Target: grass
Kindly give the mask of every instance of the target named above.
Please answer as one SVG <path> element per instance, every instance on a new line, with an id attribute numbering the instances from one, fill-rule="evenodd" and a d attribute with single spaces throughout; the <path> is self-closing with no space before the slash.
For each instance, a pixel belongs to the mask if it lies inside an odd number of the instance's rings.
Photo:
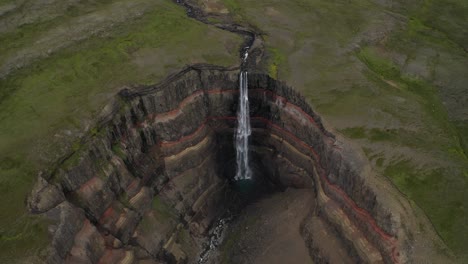
<path id="1" fill-rule="evenodd" d="M 460 143 L 463 149 L 464 154 L 465 156 L 468 155 L 468 124 L 467 124 L 464 122 L 459 122 L 455 123 L 455 125 L 457 128 L 458 133 L 459 132 Z"/>
<path id="2" fill-rule="evenodd" d="M 30 190 L 39 170 L 45 169 L 74 147 L 73 143 L 111 97 L 124 85 L 156 83 L 169 73 L 181 68 L 187 63 L 202 62 L 231 65 L 237 62 L 237 49 L 231 50 L 226 47 L 241 45 L 242 39 L 236 35 L 208 27 L 187 17 L 184 10 L 169 1 L 157 1 L 153 9 L 141 18 L 131 21 L 112 29 L 102 36 L 94 36 L 73 46 L 63 49 L 44 59 L 38 61 L 29 66 L 14 72 L 6 78 L 0 80 L 0 146 L 0 199 L 2 203 L 2 211 L 0 215 L 0 262 L 10 263 L 41 250 L 47 237 L 45 226 L 37 227 L 41 223 L 36 217 L 28 215 L 23 202 Z M 21 28 L 6 38 L 8 47 L 19 47 L 32 43 L 34 38 L 57 23 L 61 23 L 60 17 L 56 20 L 36 25 L 32 24 Z M 147 59 L 141 66 L 136 62 Z"/>
<path id="3" fill-rule="evenodd" d="M 468 14 L 468 4 L 466 1 L 454 0 L 443 1 L 425 0 L 423 7 L 418 10 L 415 15 L 418 19 L 428 27 L 444 36 L 440 39 L 444 39 L 456 45 L 460 48 L 468 42 L 467 31 L 468 23 L 465 16 Z"/>
<path id="4" fill-rule="evenodd" d="M 351 127 L 343 129 L 339 131 L 349 138 L 356 139 L 366 139 L 372 142 L 386 142 L 392 144 L 399 144 L 417 149 L 432 149 L 432 146 L 427 145 L 428 142 L 420 137 L 420 134 L 416 132 L 403 129 L 386 129 L 372 128 L 368 129 L 364 127 Z"/>
<path id="5" fill-rule="evenodd" d="M 209 23 L 216 24 L 224 22 L 219 18 L 213 17 L 208 17 L 207 19 Z"/>
<path id="6" fill-rule="evenodd" d="M 237 250 L 236 245 L 242 237 L 244 230 L 248 227 L 253 227 L 256 222 L 260 219 L 258 216 L 248 216 L 250 217 L 245 217 L 230 230 L 223 241 L 220 247 L 221 257 L 221 263 L 226 264 L 232 263 L 233 262 L 229 259 L 231 255 L 233 250 Z"/>
<path id="7" fill-rule="evenodd" d="M 120 145 L 121 144 L 114 144 L 112 147 L 112 151 L 119 157 L 123 160 L 127 159 L 126 158 L 126 154 L 125 151 L 123 151 Z"/>
<path id="8" fill-rule="evenodd" d="M 60 25 L 68 23 L 71 19 L 82 15 L 100 10 L 105 10 L 111 2 L 107 0 L 106 1 L 92 2 L 85 4 L 72 5 L 67 7 L 64 12 L 57 16 L 43 16 L 33 23 L 26 23 L 13 30 L 0 33 L 0 37 L 2 40 L 2 44 L 0 47 L 0 59 L 20 48 L 28 47 L 42 34 L 48 30 Z"/>
<path id="9" fill-rule="evenodd" d="M 237 15 L 241 13 L 241 9 L 242 5 L 238 2 L 240 1 L 232 0 L 223 0 L 221 1 L 224 5 L 229 11 L 232 14 Z"/>
<path id="10" fill-rule="evenodd" d="M 173 218 L 175 215 L 175 214 L 170 206 L 163 201 L 162 202 L 160 198 L 157 194 L 153 199 L 152 205 L 152 209 L 155 210 L 162 219 L 160 220 L 166 221 L 169 219 Z"/>
<path id="11" fill-rule="evenodd" d="M 152 208 L 156 213 L 155 215 L 156 221 L 153 221 L 151 217 L 143 217 L 139 225 L 142 229 L 143 232 L 149 232 L 154 231 L 154 225 L 161 225 L 172 224 L 176 223 L 176 215 L 172 208 L 163 201 L 162 202 L 160 198 L 157 194 L 153 199 L 152 204 Z"/>
<path id="12" fill-rule="evenodd" d="M 385 81 L 390 82 L 403 90 L 400 94 L 409 93 L 408 97 L 412 97 L 421 105 L 426 117 L 424 121 L 428 127 L 436 124 L 439 129 L 444 130 L 444 136 L 450 144 L 447 149 L 455 149 L 458 153 L 463 153 L 462 139 L 459 137 L 459 133 L 456 126 L 450 120 L 448 116 L 447 111 L 439 98 L 437 89 L 427 82 L 421 79 L 406 75 L 401 72 L 399 68 L 389 60 L 378 55 L 374 48 L 367 47 L 359 51 L 357 57 L 366 64 L 368 68 L 380 78 Z M 378 139 L 380 136 L 384 136 L 381 131 L 374 131 L 370 138 L 372 140 Z"/>
<path id="13" fill-rule="evenodd" d="M 384 174 L 391 179 L 398 187 L 421 207 L 426 213 L 440 234 L 452 249 L 458 252 L 462 252 L 468 240 L 464 232 L 461 232 L 460 227 L 464 225 L 468 219 L 468 201 L 465 194 L 468 186 L 468 179 L 454 179 L 446 176 L 454 172 L 453 170 L 440 168 L 436 169 L 418 169 L 415 164 L 408 160 L 396 161 L 385 168 Z"/>
<path id="14" fill-rule="evenodd" d="M 346 135 L 362 144 L 370 158 L 375 159 L 376 170 L 391 178 L 401 190 L 423 208 L 449 246 L 461 255 L 468 250 L 463 234 L 468 232 L 466 209 L 459 210 L 459 206 L 467 206 L 461 190 L 466 189 L 466 169 L 468 165 L 466 154 L 468 131 L 462 121 L 455 120 L 443 103 L 443 91 L 451 89 L 454 83 L 459 83 L 462 90 L 464 76 L 468 76 L 466 49 L 468 4 L 459 0 L 427 0 L 416 2 L 399 0 L 391 7 L 383 8 L 379 5 L 364 1 L 320 1 L 310 0 L 278 1 L 252 1 L 238 0 L 242 8 L 237 15 L 247 20 L 265 32 L 268 62 L 263 69 L 274 77 L 286 81 L 304 94 L 329 123 Z M 423 62 L 421 67 L 429 72 L 428 76 L 407 71 L 405 64 L 421 57 Z M 393 28 L 389 24 L 388 11 L 402 16 L 394 16 L 396 22 Z M 428 169 L 423 157 L 438 161 Z M 372 41 L 372 28 L 382 37 Z M 391 156 L 395 153 L 410 153 L 400 157 Z M 287 58 L 278 64 L 276 58 Z M 267 13 L 270 8 L 276 12 Z"/>
<path id="15" fill-rule="evenodd" d="M 419 205 L 427 214 L 442 237 L 450 247 L 459 253 L 463 251 L 467 241 L 464 235 L 460 235 L 460 228 L 466 227 L 463 223 L 468 220 L 468 213 L 465 209 L 468 205 L 464 192 L 468 187 L 468 182 L 460 177 L 463 170 L 454 166 L 448 167 L 441 167 L 430 170 L 417 170 L 417 165 L 407 160 L 392 163 L 384 169 L 384 174 L 392 180 L 400 190 Z M 430 130 L 423 132 L 428 134 L 428 138 L 421 138 L 421 134 L 409 135 L 403 131 L 381 130 L 372 129 L 367 132 L 365 137 L 372 141 L 388 141 L 417 149 L 429 149 L 440 148 L 445 154 L 445 158 L 450 157 L 460 162 L 462 168 L 468 164 L 468 160 L 465 155 L 463 149 L 456 126 L 451 122 L 435 88 L 423 80 L 404 75 L 397 66 L 387 59 L 380 57 L 372 48 L 365 48 L 358 53 L 358 58 L 365 63 L 370 70 L 383 79 L 397 84 L 404 92 L 408 92 L 415 96 L 415 101 L 419 102 L 425 113 L 425 121 L 427 128 L 434 125 L 443 132 L 439 139 L 433 137 Z M 442 140 L 446 143 L 440 146 L 428 145 L 432 140 L 434 144 Z M 344 132 L 352 137 L 356 135 L 356 131 L 352 129 Z"/>
<path id="16" fill-rule="evenodd" d="M 269 60 L 268 73 L 272 78 L 277 79 L 278 79 L 279 75 L 279 69 L 284 65 L 286 60 L 283 54 L 277 49 L 273 48 L 271 48 L 267 49 L 267 55 L 270 59 Z"/>

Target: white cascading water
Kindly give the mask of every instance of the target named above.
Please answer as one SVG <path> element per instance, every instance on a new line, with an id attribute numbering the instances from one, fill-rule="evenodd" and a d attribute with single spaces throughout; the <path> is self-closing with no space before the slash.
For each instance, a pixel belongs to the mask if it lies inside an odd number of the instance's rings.
<path id="1" fill-rule="evenodd" d="M 247 72 L 241 70 L 240 76 L 240 80 L 239 84 L 240 88 L 239 107 L 237 115 L 238 125 L 236 133 L 236 153 L 237 169 L 236 173 L 235 180 L 240 180 L 251 179 L 252 175 L 251 170 L 249 166 L 249 158 L 248 139 L 251 134 L 251 130 L 249 112 L 248 85 L 248 81 Z M 246 54 L 244 58 L 248 57 L 246 52 Z"/>

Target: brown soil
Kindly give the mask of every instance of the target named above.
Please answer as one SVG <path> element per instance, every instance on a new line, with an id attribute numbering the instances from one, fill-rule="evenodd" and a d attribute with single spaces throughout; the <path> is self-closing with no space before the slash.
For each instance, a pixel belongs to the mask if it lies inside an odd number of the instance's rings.
<path id="1" fill-rule="evenodd" d="M 255 203 L 248 205 L 237 219 L 231 226 L 229 233 L 225 239 L 220 254 L 219 258 L 212 263 L 265 263 L 272 264 L 295 263 L 299 264 L 306 263 L 313 263 L 308 250 L 300 233 L 300 226 L 303 220 L 314 206 L 314 199 L 311 190 L 305 190 L 289 189 L 281 193 L 276 193 Z"/>

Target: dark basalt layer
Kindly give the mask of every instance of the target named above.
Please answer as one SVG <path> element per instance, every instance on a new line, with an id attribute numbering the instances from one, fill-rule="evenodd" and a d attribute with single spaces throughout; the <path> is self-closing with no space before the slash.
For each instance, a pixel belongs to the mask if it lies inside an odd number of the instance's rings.
<path id="1" fill-rule="evenodd" d="M 229 199 L 229 179 L 234 173 L 235 151 L 233 147 L 233 134 L 235 130 L 238 90 L 238 70 L 205 65 L 191 66 L 156 86 L 124 89 L 113 103 L 107 106 L 98 125 L 83 141 L 83 145 L 50 173 L 41 175 L 28 201 L 32 213 L 43 214 L 52 220 L 48 263 L 133 263 L 138 260 L 147 263 L 194 261 L 200 249 L 200 241 L 214 219 L 222 214 Z M 448 260 L 436 250 L 443 246 L 425 217 L 408 203 L 384 178 L 374 175 L 362 154 L 341 138 L 330 133 L 302 96 L 284 84 L 262 74 L 249 74 L 249 94 L 251 102 L 252 144 L 252 162 L 262 181 L 280 188 L 306 188 L 315 194 L 317 204 L 303 224 L 302 234 L 313 258 L 319 263 L 328 262 L 327 251 L 314 236 L 318 226 L 326 226 L 346 248 L 354 261 L 372 263 L 421 263 L 427 258 L 440 263 Z M 317 225 L 310 221 L 321 221 Z"/>

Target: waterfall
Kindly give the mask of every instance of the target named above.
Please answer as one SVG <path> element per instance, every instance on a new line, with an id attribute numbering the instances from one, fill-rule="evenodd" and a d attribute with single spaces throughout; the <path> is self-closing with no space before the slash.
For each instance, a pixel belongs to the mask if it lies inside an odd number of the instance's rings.
<path id="1" fill-rule="evenodd" d="M 236 133 L 236 153 L 237 169 L 236 173 L 235 180 L 240 180 L 251 179 L 252 174 L 251 170 L 249 166 L 249 159 L 248 140 L 251 133 L 250 121 L 249 112 L 248 89 L 248 81 L 247 72 L 241 70 L 239 84 L 240 88 L 239 107 L 237 115 L 238 125 Z"/>

